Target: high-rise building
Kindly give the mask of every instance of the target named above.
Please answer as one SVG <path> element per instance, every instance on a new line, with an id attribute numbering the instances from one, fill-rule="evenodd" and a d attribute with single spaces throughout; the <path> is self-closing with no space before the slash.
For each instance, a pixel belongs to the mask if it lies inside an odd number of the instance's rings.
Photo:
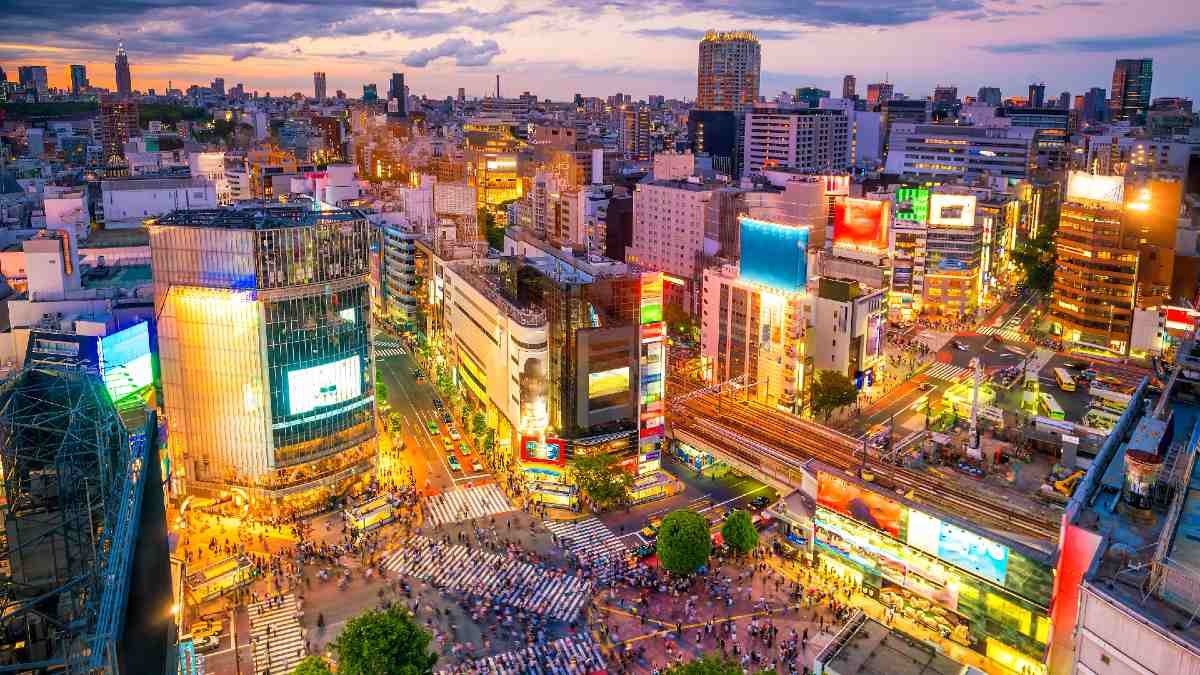
<path id="1" fill-rule="evenodd" d="M 643 105 L 627 104 L 620 110 L 620 125 L 618 129 L 619 145 L 625 159 L 643 161 L 649 160 L 652 153 L 650 131 L 650 120 L 649 109 Z"/>
<path id="2" fill-rule="evenodd" d="M 1002 94 L 1000 88 L 985 86 L 978 89 L 976 102 L 994 106 L 999 106 L 1002 102 Z"/>
<path id="3" fill-rule="evenodd" d="M 7 75 L 3 67 L 4 66 L 0 66 L 0 84 L 7 82 Z"/>
<path id="4" fill-rule="evenodd" d="M 854 75 L 846 75 L 843 79 L 843 83 L 842 98 L 848 98 L 846 99 L 856 98 L 856 79 Z"/>
<path id="5" fill-rule="evenodd" d="M 714 170 L 732 176 L 740 175 L 741 146 L 738 142 L 740 132 L 737 115 L 731 111 L 709 111 L 691 110 L 688 115 L 688 126 L 689 148 L 694 154 L 707 154 L 712 158 Z"/>
<path id="6" fill-rule="evenodd" d="M 923 125 L 908 123 L 900 123 L 892 126 L 889 133 L 885 173 L 900 174 L 916 179 L 942 182 L 957 177 L 972 183 L 986 176 L 1001 177 L 1009 181 L 1025 179 L 1034 151 L 1034 140 L 1039 130 L 1025 127 L 993 128 L 947 125 Z"/>
<path id="7" fill-rule="evenodd" d="M 894 84 L 883 82 L 885 83 L 874 83 L 868 85 L 867 96 L 867 105 L 871 107 L 875 106 L 892 99 L 894 92 Z"/>
<path id="8" fill-rule="evenodd" d="M 377 85 L 373 82 L 368 84 L 363 84 L 363 91 L 362 100 L 365 102 L 372 102 L 378 100 L 378 94 Z"/>
<path id="9" fill-rule="evenodd" d="M 806 107 L 811 108 L 815 108 L 819 107 L 821 98 L 830 98 L 831 91 L 813 87 L 800 87 L 795 89 L 793 100 L 797 103 L 802 104 Z"/>
<path id="10" fill-rule="evenodd" d="M 39 97 L 44 96 L 48 93 L 48 79 L 47 68 L 44 66 L 31 65 L 18 67 L 19 84 L 22 88 L 35 90 Z"/>
<path id="11" fill-rule="evenodd" d="M 314 98 L 320 101 L 327 99 L 327 91 L 326 76 L 325 72 L 318 71 L 313 73 L 314 83 Z"/>
<path id="12" fill-rule="evenodd" d="M 1089 122 L 1102 122 L 1106 120 L 1108 110 L 1107 93 L 1104 88 L 1092 87 L 1083 95 L 1082 106 L 1080 112 L 1082 119 Z"/>
<path id="13" fill-rule="evenodd" d="M 218 77 L 211 82 L 210 88 L 216 96 L 224 97 L 226 93 L 224 78 Z"/>
<path id="14" fill-rule="evenodd" d="M 121 97 L 127 97 L 132 94 L 131 73 L 127 54 L 122 42 L 118 44 L 115 59 L 115 78 L 117 95 Z"/>
<path id="15" fill-rule="evenodd" d="M 101 101 L 100 109 L 101 125 L 101 136 L 103 151 L 103 162 L 113 164 L 114 158 L 124 158 L 124 146 L 130 139 L 141 135 L 137 102 L 130 100 L 110 100 Z"/>
<path id="16" fill-rule="evenodd" d="M 933 95 L 933 102 L 936 104 L 951 105 L 958 102 L 958 91 L 956 86 L 950 85 L 937 85 L 934 90 Z"/>
<path id="17" fill-rule="evenodd" d="M 458 87 L 457 100 L 461 103 L 465 102 L 466 95 L 465 94 L 465 87 Z"/>
<path id="18" fill-rule="evenodd" d="M 698 78 L 697 98 L 695 108 L 701 110 L 728 110 L 739 112 L 753 106 L 759 95 L 761 63 L 761 46 L 756 37 L 749 32 L 719 32 L 709 31 L 699 43 Z"/>
<path id="19" fill-rule="evenodd" d="M 69 65 L 69 76 L 72 95 L 79 95 L 83 90 L 87 89 L 89 85 L 86 74 L 86 65 Z"/>
<path id="20" fill-rule="evenodd" d="M 1045 83 L 1031 83 L 1028 87 L 1028 94 L 1026 102 L 1026 107 L 1041 108 L 1045 106 Z"/>
<path id="21" fill-rule="evenodd" d="M 396 116 L 401 117 L 406 116 L 407 110 L 407 98 L 404 73 L 392 73 L 389 88 L 388 96 L 389 100 L 395 100 L 398 102 Z"/>
<path id="22" fill-rule="evenodd" d="M 849 163 L 847 140 L 849 132 L 848 118 L 844 111 L 829 109 L 804 109 L 785 111 L 766 109 L 755 109 L 745 113 L 743 125 L 743 174 L 750 174 L 763 169 L 776 168 L 790 169 L 803 173 L 839 173 L 845 170 Z"/>
<path id="23" fill-rule="evenodd" d="M 1118 59 L 1115 64 L 1112 80 L 1110 108 L 1112 121 L 1128 121 L 1133 124 L 1140 125 L 1144 123 L 1150 102 L 1153 73 L 1153 61 L 1150 57 L 1140 59 Z"/>
<path id="24" fill-rule="evenodd" d="M 176 211 L 149 226 L 163 395 L 171 441 L 172 474 L 187 494 L 216 496 L 235 488 L 249 500 L 251 509 L 308 511 L 370 479 L 376 453 L 374 368 L 370 343 L 372 319 L 368 283 L 371 226 L 359 211 L 252 205 L 235 209 Z"/>
<path id="25" fill-rule="evenodd" d="M 1069 110 L 1071 106 L 1071 102 L 1072 98 L 1070 92 L 1066 91 L 1062 91 L 1057 98 L 1056 107 L 1065 110 Z"/>

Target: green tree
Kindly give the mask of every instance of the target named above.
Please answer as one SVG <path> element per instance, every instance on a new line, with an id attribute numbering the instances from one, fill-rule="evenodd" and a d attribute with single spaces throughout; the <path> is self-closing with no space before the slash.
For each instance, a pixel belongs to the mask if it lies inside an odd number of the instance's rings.
<path id="1" fill-rule="evenodd" d="M 375 384 L 376 400 L 387 401 L 389 394 L 389 389 L 385 382 L 381 379 L 377 379 Z"/>
<path id="2" fill-rule="evenodd" d="M 327 663 L 321 657 L 313 655 L 307 657 L 298 663 L 292 671 L 292 675 L 332 675 L 332 672 Z"/>
<path id="3" fill-rule="evenodd" d="M 821 370 L 815 374 L 811 389 L 811 403 L 814 413 L 822 416 L 827 420 L 832 412 L 838 408 L 855 402 L 858 394 L 852 381 L 845 375 L 837 371 L 829 370 Z"/>
<path id="4" fill-rule="evenodd" d="M 618 459 L 609 452 L 576 457 L 570 465 L 569 476 L 579 488 L 600 511 L 617 506 L 624 502 L 632 483 L 632 476 L 618 466 Z"/>
<path id="5" fill-rule="evenodd" d="M 663 675 L 743 675 L 743 671 L 739 663 L 735 660 L 724 657 L 715 653 L 711 653 L 686 663 L 677 664 L 665 670 Z M 759 670 L 756 675 L 773 675 L 775 671 Z"/>
<path id="6" fill-rule="evenodd" d="M 1023 241 L 1015 247 L 1011 257 L 1024 273 L 1026 283 L 1031 289 L 1046 292 L 1051 288 L 1056 267 L 1056 249 L 1054 242 L 1057 224 L 1042 229 L 1034 239 Z M 1051 222 L 1056 223 L 1057 218 Z"/>
<path id="7" fill-rule="evenodd" d="M 487 428 L 485 416 L 482 411 L 477 411 L 473 416 L 471 421 L 472 427 L 471 426 L 472 433 L 476 436 L 481 436 L 486 432 Z"/>
<path id="8" fill-rule="evenodd" d="M 734 510 L 724 521 L 721 531 L 724 542 L 737 552 L 744 555 L 754 550 L 758 543 L 758 532 L 754 527 L 749 513 L 741 510 Z"/>
<path id="9" fill-rule="evenodd" d="M 431 636 L 415 622 L 408 610 L 396 607 L 380 611 L 369 611 L 353 618 L 331 644 L 333 652 L 336 656 L 337 672 L 342 675 L 430 675 L 439 656 L 430 649 Z"/>
<path id="10" fill-rule="evenodd" d="M 701 515 L 687 510 L 680 510 L 668 514 L 663 520 L 658 533 L 657 544 L 657 554 L 661 566 L 670 572 L 681 575 L 691 574 L 707 563 L 712 550 L 712 544 L 707 522 Z"/>

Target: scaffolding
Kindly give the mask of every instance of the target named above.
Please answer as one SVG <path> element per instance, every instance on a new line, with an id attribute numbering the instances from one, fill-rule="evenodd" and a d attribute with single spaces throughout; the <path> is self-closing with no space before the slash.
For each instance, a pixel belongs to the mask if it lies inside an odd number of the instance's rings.
<path id="1" fill-rule="evenodd" d="M 129 591 L 130 569 L 143 488 L 140 474 L 154 426 L 154 416 L 141 415 L 141 426 L 128 432 L 97 374 L 85 369 L 28 367 L 0 385 L 0 454 L 6 503 L 0 573 L 0 672 L 119 673 L 117 649 Z"/>

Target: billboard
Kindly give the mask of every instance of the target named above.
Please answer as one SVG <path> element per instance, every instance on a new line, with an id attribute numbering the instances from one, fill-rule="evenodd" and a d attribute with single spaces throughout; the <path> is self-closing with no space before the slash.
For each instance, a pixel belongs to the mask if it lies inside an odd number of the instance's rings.
<path id="1" fill-rule="evenodd" d="M 98 357 L 103 381 L 112 401 L 117 401 L 148 386 L 153 383 L 153 369 L 148 322 L 144 321 L 99 339 Z"/>
<path id="2" fill-rule="evenodd" d="M 972 227 L 975 223 L 976 197 L 972 195 L 932 194 L 929 199 L 929 224 L 934 225 L 958 227 Z"/>
<path id="3" fill-rule="evenodd" d="M 554 438 L 548 438 L 542 443 L 537 436 L 528 436 L 521 437 L 520 454 L 521 463 L 545 464 L 563 467 L 566 463 L 565 440 Z"/>
<path id="4" fill-rule="evenodd" d="M 904 541 L 905 517 L 907 509 L 903 505 L 830 474 L 820 472 L 818 476 L 817 505 L 853 519 L 890 535 L 897 540 Z"/>
<path id="5" fill-rule="evenodd" d="M 1170 330 L 1191 332 L 1197 323 L 1197 318 L 1200 318 L 1200 312 L 1184 307 L 1169 307 L 1163 307 L 1164 311 L 1165 327 Z"/>
<path id="6" fill-rule="evenodd" d="M 664 381 L 664 369 L 665 355 L 664 348 L 665 328 L 662 322 L 663 276 L 661 272 L 642 274 L 639 298 L 640 316 L 639 337 L 638 410 L 638 475 L 646 475 L 659 470 L 664 426 L 661 408 L 665 392 Z"/>
<path id="7" fill-rule="evenodd" d="M 914 187 L 903 187 L 896 190 L 896 220 L 900 221 L 920 223 L 926 223 L 928 218 L 930 194 L 928 188 Z"/>
<path id="8" fill-rule="evenodd" d="M 873 357 L 880 356 L 883 352 L 885 328 L 885 322 L 882 314 L 873 314 L 868 319 L 866 333 L 866 357 Z"/>
<path id="9" fill-rule="evenodd" d="M 289 409 L 289 415 L 303 414 L 315 409 L 348 401 L 359 397 L 363 394 L 361 357 L 357 354 L 343 359 L 329 363 L 287 372 Z"/>
<path id="10" fill-rule="evenodd" d="M 844 197 L 837 200 L 834 205 L 834 228 L 833 241 L 834 245 L 876 251 L 887 248 L 887 217 L 889 212 L 883 201 Z"/>
<path id="11" fill-rule="evenodd" d="M 824 192 L 828 195 L 848 195 L 851 179 L 849 175 L 827 175 L 821 177 L 824 182 Z"/>
<path id="12" fill-rule="evenodd" d="M 743 280 L 764 285 L 780 291 L 791 292 L 803 290 L 807 283 L 807 249 L 809 241 L 809 227 L 788 225 L 743 216 L 739 218 L 740 232 L 740 276 Z"/>
<path id="13" fill-rule="evenodd" d="M 974 573 L 1000 585 L 1004 585 L 1007 572 L 1008 548 L 1002 545 L 963 529 L 942 521 L 939 534 L 937 557 L 960 568 Z"/>
<path id="14" fill-rule="evenodd" d="M 1099 176 L 1080 171 L 1072 171 L 1069 175 L 1067 189 L 1067 201 L 1083 201 L 1100 202 L 1121 207 L 1124 203 L 1124 178 L 1120 176 Z"/>

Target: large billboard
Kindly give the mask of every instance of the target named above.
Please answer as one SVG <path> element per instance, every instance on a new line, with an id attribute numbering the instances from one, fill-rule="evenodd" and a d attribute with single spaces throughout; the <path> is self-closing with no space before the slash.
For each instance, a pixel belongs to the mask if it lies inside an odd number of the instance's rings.
<path id="1" fill-rule="evenodd" d="M 344 402 L 360 397 L 363 392 L 362 384 L 363 380 L 360 355 L 355 355 L 329 363 L 287 372 L 289 411 L 289 415 L 304 414 L 314 409 Z"/>
<path id="2" fill-rule="evenodd" d="M 822 507 L 849 517 L 857 521 L 887 533 L 897 540 L 904 541 L 905 519 L 907 509 L 899 503 L 838 477 L 822 472 L 817 475 L 818 483 L 817 504 Z"/>
<path id="3" fill-rule="evenodd" d="M 1067 189 L 1067 201 L 1099 202 L 1122 207 L 1124 203 L 1124 178 L 1120 176 L 1105 176 L 1095 175 L 1080 171 L 1072 171 L 1069 175 Z"/>
<path id="4" fill-rule="evenodd" d="M 536 436 L 526 435 L 521 438 L 520 455 L 521 462 L 525 464 L 543 464 L 561 467 L 566 465 L 565 441 L 555 438 L 548 438 L 543 442 Z"/>
<path id="5" fill-rule="evenodd" d="M 661 272 L 651 272 L 642 274 L 639 295 L 639 325 L 638 422 L 638 475 L 646 475 L 657 471 L 661 465 L 661 455 L 664 433 L 664 421 L 662 409 L 665 392 L 665 352 L 664 348 L 665 328 L 662 319 L 663 289 L 663 276 Z"/>
<path id="6" fill-rule="evenodd" d="M 907 524 L 906 543 L 914 548 L 921 550 L 961 569 L 969 571 L 1002 586 L 1006 583 L 1009 549 L 1003 545 L 919 511 L 909 510 Z"/>
<path id="7" fill-rule="evenodd" d="M 896 220 L 925 224 L 928 219 L 930 194 L 928 188 L 918 187 L 903 187 L 896 190 Z"/>
<path id="8" fill-rule="evenodd" d="M 740 232 L 740 276 L 743 280 L 764 285 L 785 292 L 802 291 L 807 283 L 807 249 L 809 241 L 809 227 L 777 223 L 743 216 L 739 218 Z"/>
<path id="9" fill-rule="evenodd" d="M 630 386 L 630 370 L 628 366 L 624 366 L 603 371 L 588 374 L 588 395 L 590 399 L 606 397 L 627 392 Z"/>
<path id="10" fill-rule="evenodd" d="M 975 223 L 976 197 L 972 195 L 932 194 L 929 200 L 929 224 L 933 226 L 972 227 Z"/>
<path id="11" fill-rule="evenodd" d="M 148 386 L 153 383 L 153 370 L 148 322 L 143 321 L 120 331 L 100 338 L 98 354 L 102 377 L 106 388 L 112 400 L 117 401 Z"/>
<path id="12" fill-rule="evenodd" d="M 844 197 L 837 200 L 834 205 L 834 228 L 833 241 L 834 245 L 872 251 L 878 251 L 887 249 L 887 220 L 889 212 L 883 201 Z"/>

